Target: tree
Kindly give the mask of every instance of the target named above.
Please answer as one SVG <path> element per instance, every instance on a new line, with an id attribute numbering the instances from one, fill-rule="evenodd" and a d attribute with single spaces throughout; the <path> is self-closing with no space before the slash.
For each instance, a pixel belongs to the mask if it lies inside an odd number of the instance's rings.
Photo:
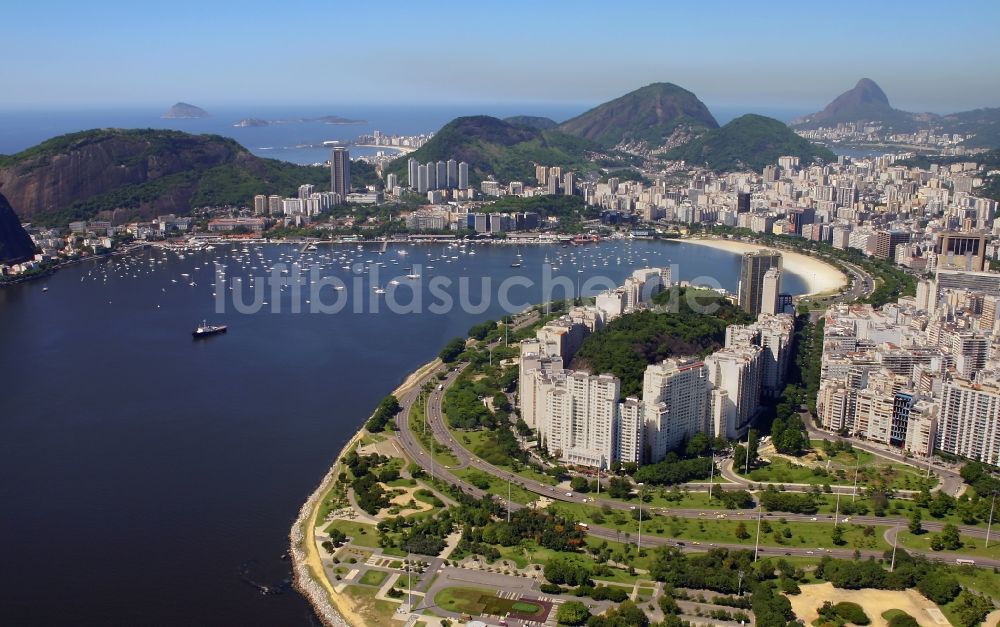
<path id="1" fill-rule="evenodd" d="M 831 538 L 834 544 L 838 546 L 845 544 L 843 529 L 840 525 L 836 525 L 833 529 L 831 534 Z"/>
<path id="2" fill-rule="evenodd" d="M 439 358 L 445 363 L 452 363 L 465 349 L 465 339 L 456 337 L 449 342 L 439 353 Z"/>
<path id="3" fill-rule="evenodd" d="M 590 617 L 590 612 L 584 604 L 578 601 L 570 601 L 561 605 L 557 612 L 557 620 L 560 624 L 573 625 L 580 625 L 586 622 Z"/>
<path id="4" fill-rule="evenodd" d="M 976 594 L 968 590 L 964 590 L 959 597 L 954 609 L 956 615 L 959 621 L 961 627 L 972 627 L 981 622 L 993 609 L 993 603 L 991 599 L 983 595 Z"/>
<path id="5" fill-rule="evenodd" d="M 949 523 L 944 526 L 939 536 L 944 549 L 951 550 L 956 550 L 961 548 L 962 544 L 958 528 L 954 525 Z"/>
<path id="6" fill-rule="evenodd" d="M 915 507 L 912 512 L 909 521 L 908 528 L 911 534 L 918 535 L 924 532 L 922 525 L 922 516 L 920 508 Z"/>
<path id="7" fill-rule="evenodd" d="M 750 537 L 745 524 L 741 521 L 737 526 L 735 530 L 735 534 L 738 539 L 744 540 Z"/>
<path id="8" fill-rule="evenodd" d="M 581 476 L 576 476 L 570 481 L 570 485 L 571 489 L 577 492 L 586 493 L 589 489 L 588 482 L 586 478 Z"/>
<path id="9" fill-rule="evenodd" d="M 961 592 L 961 587 L 956 578 L 948 575 L 939 574 L 929 575 L 920 580 L 917 586 L 918 590 L 925 596 L 932 601 L 940 605 L 948 603 L 954 599 Z"/>

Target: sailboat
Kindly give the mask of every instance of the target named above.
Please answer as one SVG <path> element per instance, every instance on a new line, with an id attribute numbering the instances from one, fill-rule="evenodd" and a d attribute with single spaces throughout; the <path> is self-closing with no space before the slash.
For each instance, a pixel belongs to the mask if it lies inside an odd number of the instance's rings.
<path id="1" fill-rule="evenodd" d="M 518 248 L 518 252 L 514 261 L 510 265 L 511 268 L 519 268 L 523 266 L 522 259 L 522 255 Z"/>

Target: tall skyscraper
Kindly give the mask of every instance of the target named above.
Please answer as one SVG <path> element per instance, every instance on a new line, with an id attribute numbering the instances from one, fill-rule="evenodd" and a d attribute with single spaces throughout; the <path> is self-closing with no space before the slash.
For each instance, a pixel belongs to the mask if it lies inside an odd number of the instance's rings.
<path id="1" fill-rule="evenodd" d="M 575 186 L 574 179 L 574 174 L 571 172 L 566 172 L 563 177 L 563 189 L 565 195 L 573 195 Z"/>
<path id="2" fill-rule="evenodd" d="M 648 461 L 655 463 L 662 460 L 668 451 L 677 446 L 682 440 L 707 429 L 708 419 L 710 384 L 708 378 L 708 371 L 703 362 L 691 360 L 669 359 L 649 366 L 645 369 L 642 400 L 645 410 L 645 443 L 649 450 Z"/>
<path id="3" fill-rule="evenodd" d="M 429 190 L 428 171 L 428 165 L 419 165 L 418 167 L 417 184 L 416 189 L 418 193 L 423 194 Z"/>
<path id="4" fill-rule="evenodd" d="M 768 270 L 774 267 L 781 269 L 782 265 L 782 258 L 780 253 L 763 250 L 743 254 L 738 291 L 738 305 L 747 312 L 754 316 L 760 313 L 762 309 L 764 277 Z"/>
<path id="5" fill-rule="evenodd" d="M 436 164 L 436 180 L 438 189 L 444 189 L 448 187 L 447 180 L 447 164 L 443 161 L 438 161 Z"/>
<path id="6" fill-rule="evenodd" d="M 410 188 L 416 189 L 418 185 L 418 171 L 419 163 L 416 159 L 412 157 L 408 159 L 408 184 Z"/>
<path id="7" fill-rule="evenodd" d="M 437 172 L 437 167 L 435 162 L 429 162 L 425 165 L 427 172 L 427 180 L 428 190 L 438 189 Z"/>
<path id="8" fill-rule="evenodd" d="M 468 163 L 464 162 L 460 162 L 458 165 L 458 187 L 461 189 L 465 189 L 469 187 L 469 174 Z"/>
<path id="9" fill-rule="evenodd" d="M 458 163 L 453 159 L 449 159 L 446 165 L 447 169 L 446 188 L 456 188 L 458 181 Z"/>
<path id="10" fill-rule="evenodd" d="M 777 267 L 772 267 L 765 272 L 763 279 L 761 302 L 761 313 L 773 315 L 777 313 L 782 313 L 777 310 L 778 306 L 778 297 L 780 293 L 781 269 Z"/>
<path id="11" fill-rule="evenodd" d="M 350 190 L 350 158 L 349 151 L 343 147 L 334 147 L 331 153 L 331 191 L 339 195 L 342 202 Z"/>
<path id="12" fill-rule="evenodd" d="M 737 192 L 737 213 L 748 213 L 751 208 L 751 194 L 748 192 Z"/>
<path id="13" fill-rule="evenodd" d="M 393 191 L 398 185 L 398 176 L 394 173 L 389 173 L 386 178 L 386 188 L 389 193 L 393 193 Z"/>

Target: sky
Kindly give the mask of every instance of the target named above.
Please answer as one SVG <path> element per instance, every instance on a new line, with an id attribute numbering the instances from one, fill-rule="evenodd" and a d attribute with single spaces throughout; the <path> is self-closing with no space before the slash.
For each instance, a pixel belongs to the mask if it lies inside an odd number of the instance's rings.
<path id="1" fill-rule="evenodd" d="M 1000 46 L 995 45 L 995 30 L 1000 21 L 1000 2 L 887 0 L 858 2 L 617 1 L 505 1 L 492 3 L 426 0 L 227 1 L 9 0 L 4 3 L 4 53 L 0 59 L 0 110 L 167 106 L 179 100 L 207 107 L 240 104 L 560 103 L 597 104 L 652 82 L 673 82 L 692 91 L 711 106 L 755 106 L 815 111 L 866 76 L 878 82 L 897 109 L 943 113 L 1000 104 Z"/>

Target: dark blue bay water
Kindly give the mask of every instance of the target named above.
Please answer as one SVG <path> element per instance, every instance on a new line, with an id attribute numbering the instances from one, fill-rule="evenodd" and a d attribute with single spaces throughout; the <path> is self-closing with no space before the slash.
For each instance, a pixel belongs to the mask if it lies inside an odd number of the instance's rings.
<path id="1" fill-rule="evenodd" d="M 238 576 L 241 566 L 267 584 L 289 577 L 289 566 L 280 557 L 287 545 L 287 532 L 305 498 L 315 487 L 344 443 L 361 425 L 378 400 L 468 326 L 503 313 L 495 303 L 481 313 L 215 314 L 211 267 L 224 263 L 229 277 L 266 274 L 265 266 L 301 257 L 292 244 L 180 253 L 151 250 L 124 259 L 92 261 L 32 283 L 0 288 L 0 536 L 4 538 L 0 588 L 0 625 L 309 625 L 314 618 L 297 593 L 263 597 Z M 517 272 L 536 282 L 546 258 L 559 268 L 557 275 L 582 280 L 601 274 L 618 283 L 636 266 L 679 263 L 679 277 L 713 276 L 733 291 L 738 275 L 738 255 L 679 243 L 627 242 L 563 249 L 558 246 L 522 248 L 524 265 L 519 271 L 509 268 L 516 251 L 511 246 L 475 246 L 473 255 L 442 246 L 391 247 L 380 257 L 376 249 L 322 247 L 300 259 L 344 279 L 361 276 L 363 297 L 374 287 L 368 274 L 354 275 L 342 266 L 366 261 L 382 262 L 379 286 L 408 267 L 422 266 L 423 279 L 471 277 L 471 303 L 480 303 L 480 277 L 499 281 Z M 229 334 L 194 343 L 189 333 L 202 318 L 230 324 Z M 534 303 L 541 298 L 538 287 L 511 291 L 511 299 Z M 803 292 L 803 281 L 789 275 L 788 291 Z"/>

